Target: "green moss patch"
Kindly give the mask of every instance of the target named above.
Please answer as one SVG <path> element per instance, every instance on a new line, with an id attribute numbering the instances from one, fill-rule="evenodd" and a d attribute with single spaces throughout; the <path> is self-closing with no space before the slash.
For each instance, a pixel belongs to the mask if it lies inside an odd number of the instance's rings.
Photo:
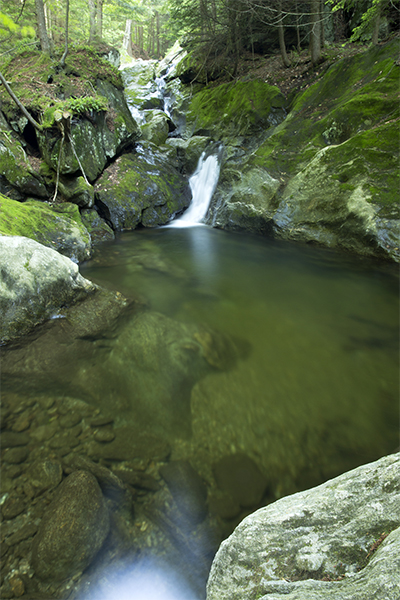
<path id="1" fill-rule="evenodd" d="M 207 88 L 197 93 L 192 99 L 187 116 L 188 123 L 194 132 L 202 130 L 210 130 L 216 138 L 223 137 L 253 135 L 261 132 L 270 127 L 273 122 L 271 115 L 271 109 L 282 110 L 285 100 L 276 86 L 271 86 L 259 80 L 249 82 L 226 83 L 214 88 Z"/>
<path id="2" fill-rule="evenodd" d="M 22 203 L 8 198 L 0 194 L 0 233 L 4 235 L 15 235 L 27 237 L 56 250 L 77 262 L 87 259 L 90 255 L 90 237 L 81 220 L 78 206 L 68 203 L 62 204 L 52 208 L 48 204 L 38 201 L 29 201 Z"/>

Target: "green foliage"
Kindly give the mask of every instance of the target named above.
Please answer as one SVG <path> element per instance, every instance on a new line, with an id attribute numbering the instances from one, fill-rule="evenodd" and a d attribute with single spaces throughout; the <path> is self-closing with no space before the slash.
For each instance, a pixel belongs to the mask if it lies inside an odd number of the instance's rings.
<path id="1" fill-rule="evenodd" d="M 54 123 L 60 120 L 64 114 L 73 115 L 83 115 L 92 111 L 99 112 L 108 110 L 108 101 L 105 97 L 96 95 L 97 96 L 91 96 L 75 98 L 72 98 L 62 102 L 58 102 L 46 108 L 43 115 L 42 125 L 47 128 L 53 126 Z"/>
<path id="2" fill-rule="evenodd" d="M 4 36 L 6 33 L 10 33 L 14 35 L 17 35 L 23 38 L 30 37 L 35 37 L 35 29 L 31 26 L 21 26 L 14 22 L 12 18 L 4 13 L 0 12 L 0 38 Z"/>
<path id="3" fill-rule="evenodd" d="M 355 41 L 359 40 L 367 34 L 370 34 L 374 27 L 377 19 L 384 15 L 389 6 L 390 0 L 372 0 L 372 1 L 366 11 L 361 15 L 361 23 L 357 26 L 353 28 L 350 41 Z M 335 12 L 339 10 L 349 10 L 355 8 L 359 5 L 359 0 L 326 0 L 326 3 L 332 5 L 332 11 Z"/>

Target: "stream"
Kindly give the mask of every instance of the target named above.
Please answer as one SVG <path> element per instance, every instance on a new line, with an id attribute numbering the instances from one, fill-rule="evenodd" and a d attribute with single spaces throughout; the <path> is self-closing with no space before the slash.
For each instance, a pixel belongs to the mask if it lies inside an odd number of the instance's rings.
<path id="1" fill-rule="evenodd" d="M 120 551 L 112 547 L 103 564 L 119 560 L 128 547 L 128 564 L 145 564 L 139 573 L 130 567 L 128 577 L 103 575 L 101 560 L 98 572 L 92 571 L 72 598 L 92 600 L 131 599 L 202 600 L 209 566 L 220 541 L 250 512 L 285 495 L 316 485 L 345 471 L 395 451 L 398 446 L 399 274 L 396 265 L 309 246 L 243 234 L 227 233 L 201 224 L 218 180 L 218 155 L 202 155 L 190 182 L 193 199 L 188 211 L 164 228 L 128 231 L 94 249 L 93 259 L 79 267 L 82 275 L 107 289 L 125 295 L 133 304 L 116 322 L 97 323 L 96 333 L 73 333 L 63 314 L 24 340 L 2 350 L 2 390 L 10 405 L 19 403 L 33 414 L 32 458 L 51 456 L 68 463 L 77 454 L 87 456 L 121 476 L 128 471 L 136 476 L 134 514 L 113 527 L 126 533 Z M 147 558 L 162 560 L 163 568 L 146 567 Z M 94 324 L 99 318 L 94 308 L 86 318 Z M 89 590 L 92 581 L 100 581 L 100 591 Z M 54 428 L 49 437 L 37 433 Z M 184 586 L 178 590 L 179 571 Z M 132 596 L 133 585 L 139 592 Z"/>

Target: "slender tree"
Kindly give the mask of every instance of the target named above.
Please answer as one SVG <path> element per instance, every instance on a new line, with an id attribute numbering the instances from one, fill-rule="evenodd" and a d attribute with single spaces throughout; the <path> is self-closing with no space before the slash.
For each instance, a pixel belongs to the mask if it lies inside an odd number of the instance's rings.
<path id="1" fill-rule="evenodd" d="M 41 48 L 44 53 L 51 54 L 51 46 L 47 31 L 45 16 L 44 5 L 43 0 L 35 0 L 35 5 L 37 22 L 38 32 Z"/>
<path id="2" fill-rule="evenodd" d="M 310 21 L 310 45 L 311 61 L 314 66 L 319 63 L 321 59 L 321 29 L 320 8 L 320 4 L 319 0 L 311 0 L 310 6 L 311 10 Z"/>

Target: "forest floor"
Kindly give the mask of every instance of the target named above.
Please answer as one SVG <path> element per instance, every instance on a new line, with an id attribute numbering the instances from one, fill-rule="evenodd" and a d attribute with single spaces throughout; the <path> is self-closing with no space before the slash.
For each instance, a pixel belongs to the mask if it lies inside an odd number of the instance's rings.
<path id="1" fill-rule="evenodd" d="M 309 50 L 305 49 L 300 52 L 292 51 L 288 53 L 291 63 L 291 67 L 285 67 L 279 52 L 267 56 L 253 55 L 249 52 L 240 58 L 236 75 L 236 80 L 249 81 L 260 78 L 270 85 L 276 85 L 286 97 L 293 92 L 306 88 L 320 78 L 332 64 L 343 58 L 352 56 L 364 52 L 369 48 L 367 44 L 346 42 L 330 44 L 323 49 L 321 63 L 317 66 L 312 66 Z M 227 78 L 219 78 L 214 84 L 232 80 Z"/>

